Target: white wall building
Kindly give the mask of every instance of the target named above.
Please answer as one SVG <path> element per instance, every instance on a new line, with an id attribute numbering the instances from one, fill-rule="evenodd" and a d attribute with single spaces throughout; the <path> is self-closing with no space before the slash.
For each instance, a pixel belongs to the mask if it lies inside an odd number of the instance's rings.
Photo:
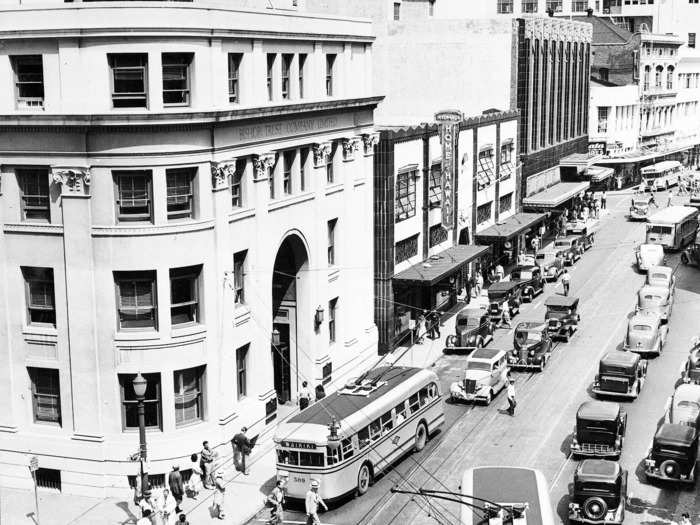
<path id="1" fill-rule="evenodd" d="M 134 2 L 38 4 L 0 1 L 0 393 L 5 401 L 0 412 L 0 483 L 14 487 L 30 486 L 28 456 L 39 457 L 41 480 L 58 480 L 63 492 L 101 496 L 125 491 L 137 465 L 126 459 L 139 449 L 132 378 L 140 371 L 150 383 L 146 395 L 147 437 L 152 479 L 157 484 L 175 461 L 187 465 L 204 438 L 230 455 L 229 439 L 245 424 L 255 436 L 273 427 L 280 402 L 294 401 L 302 380 L 331 387 L 363 369 L 376 354 L 377 334 L 372 315 L 372 236 L 373 110 L 381 99 L 372 95 L 370 21 L 275 10 L 235 9 L 224 4 Z"/>

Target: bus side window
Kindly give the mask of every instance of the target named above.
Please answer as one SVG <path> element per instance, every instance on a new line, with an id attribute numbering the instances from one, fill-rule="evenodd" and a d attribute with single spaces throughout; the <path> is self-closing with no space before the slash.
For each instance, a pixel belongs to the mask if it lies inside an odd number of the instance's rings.
<path id="1" fill-rule="evenodd" d="M 330 447 L 327 447 L 326 461 L 329 466 L 339 462 L 341 460 L 340 453 L 340 448 L 338 448 L 334 450 Z"/>
<path id="2" fill-rule="evenodd" d="M 343 458 L 347 459 L 353 456 L 354 452 L 353 446 L 351 437 L 346 439 L 342 440 L 341 444 L 342 454 Z"/>
<path id="3" fill-rule="evenodd" d="M 299 461 L 298 452 L 282 450 L 278 450 L 278 462 L 283 464 L 294 465 L 298 465 Z"/>
<path id="4" fill-rule="evenodd" d="M 427 387 L 423 387 L 419 392 L 419 394 L 420 406 L 424 406 L 427 403 L 428 399 L 428 391 Z"/>
<path id="5" fill-rule="evenodd" d="M 323 454 L 314 452 L 300 452 L 299 455 L 300 460 L 299 463 L 302 466 L 322 467 L 324 464 Z"/>
<path id="6" fill-rule="evenodd" d="M 357 435 L 358 439 L 358 445 L 359 449 L 362 449 L 369 445 L 370 440 L 369 433 L 369 427 L 365 427 L 358 431 Z"/>
<path id="7" fill-rule="evenodd" d="M 437 391 L 438 393 L 437 387 L 435 383 L 431 383 L 428 387 L 428 395 L 430 399 L 437 397 Z"/>
<path id="8" fill-rule="evenodd" d="M 370 440 L 374 440 L 378 439 L 381 435 L 381 426 L 379 418 L 370 424 Z"/>
<path id="9" fill-rule="evenodd" d="M 406 420 L 407 416 L 406 402 L 404 401 L 395 407 L 396 417 L 396 422 L 397 426 L 401 424 Z"/>
<path id="10" fill-rule="evenodd" d="M 392 429 L 393 429 L 393 420 L 391 411 L 388 412 L 381 416 L 381 420 L 382 434 L 386 433 Z"/>
<path id="11" fill-rule="evenodd" d="M 420 407 L 419 402 L 419 396 L 417 392 L 416 394 L 411 395 L 409 399 L 409 403 L 410 413 L 414 413 L 419 410 Z"/>

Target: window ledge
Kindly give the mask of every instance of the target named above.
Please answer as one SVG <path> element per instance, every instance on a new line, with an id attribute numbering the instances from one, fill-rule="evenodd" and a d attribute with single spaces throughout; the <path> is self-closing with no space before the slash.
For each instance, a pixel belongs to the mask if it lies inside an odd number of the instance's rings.
<path id="1" fill-rule="evenodd" d="M 357 178 L 353 180 L 353 183 L 355 187 L 360 186 L 366 184 L 366 177 L 361 177 L 363 178 Z"/>
<path id="2" fill-rule="evenodd" d="M 313 200 L 316 196 L 310 192 L 305 193 L 296 195 L 273 201 L 268 204 L 268 211 L 273 211 L 308 201 Z"/>
<path id="3" fill-rule="evenodd" d="M 171 339 L 175 339 L 197 335 L 201 335 L 205 336 L 207 331 L 206 325 L 201 324 L 197 323 L 197 324 L 188 325 L 184 326 L 176 326 L 172 327 L 170 335 Z"/>
<path id="4" fill-rule="evenodd" d="M 340 268 L 336 266 L 331 266 L 329 269 L 328 278 L 328 282 L 332 282 L 337 280 L 340 274 Z"/>
<path id="5" fill-rule="evenodd" d="M 356 338 L 352 338 L 344 342 L 345 349 L 346 348 L 350 347 L 358 343 L 358 339 Z"/>
<path id="6" fill-rule="evenodd" d="M 147 236 L 158 235 L 178 234 L 213 229 L 215 225 L 215 219 L 201 219 L 161 225 L 155 225 L 151 224 L 140 226 L 135 225 L 95 226 L 92 227 L 92 236 L 97 237 Z"/>
<path id="7" fill-rule="evenodd" d="M 44 223 L 36 222 L 38 223 L 30 223 L 8 223 L 4 225 L 3 230 L 6 233 L 25 233 L 34 234 L 57 235 L 63 235 L 63 225 Z"/>
<path id="8" fill-rule="evenodd" d="M 235 222 L 241 220 L 255 216 L 256 212 L 256 208 L 236 208 L 231 212 L 229 213 L 228 218 L 229 223 Z"/>
<path id="9" fill-rule="evenodd" d="M 239 326 L 249 320 L 251 316 L 250 308 L 245 304 L 239 304 L 235 305 L 234 314 L 234 326 Z"/>
<path id="10" fill-rule="evenodd" d="M 156 331 L 148 330 L 140 331 L 127 332 L 121 331 L 117 332 L 114 338 L 115 342 L 138 342 L 155 341 L 160 340 L 160 333 Z"/>
<path id="11" fill-rule="evenodd" d="M 58 335 L 57 329 L 55 327 L 43 326 L 30 325 L 23 327 L 22 333 L 26 339 L 32 338 L 38 336 L 46 338 L 51 338 L 55 340 Z"/>
<path id="12" fill-rule="evenodd" d="M 340 183 L 334 183 L 326 187 L 325 192 L 326 196 L 331 195 L 340 192 L 344 190 L 344 185 L 341 181 Z"/>

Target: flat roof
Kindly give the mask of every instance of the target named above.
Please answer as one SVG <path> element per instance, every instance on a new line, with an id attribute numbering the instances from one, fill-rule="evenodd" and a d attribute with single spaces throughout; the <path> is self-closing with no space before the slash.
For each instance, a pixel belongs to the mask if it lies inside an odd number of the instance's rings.
<path id="1" fill-rule="evenodd" d="M 543 524 L 540 503 L 539 486 L 535 470 L 526 468 L 506 467 L 481 467 L 473 469 L 473 487 L 472 491 L 474 496 L 497 503 L 528 503 L 529 507 L 526 512 L 528 524 Z M 475 512 L 473 516 L 473 525 L 480 525 L 484 523 L 481 513 Z"/>
<path id="2" fill-rule="evenodd" d="M 613 350 L 605 354 L 600 361 L 601 364 L 627 367 L 636 364 L 640 360 L 640 356 L 634 352 Z"/>
<path id="3" fill-rule="evenodd" d="M 607 421 L 615 419 L 619 416 L 620 410 L 620 406 L 618 403 L 602 401 L 588 401 L 581 404 L 577 412 L 577 418 L 586 420 L 601 421 L 599 420 Z"/>
<path id="4" fill-rule="evenodd" d="M 490 250 L 490 246 L 470 245 L 455 245 L 421 262 L 415 264 L 409 268 L 395 275 L 392 280 L 428 286 L 432 286 L 436 284 L 452 273 L 456 271 L 466 264 Z"/>
<path id="5" fill-rule="evenodd" d="M 590 177 L 592 182 L 600 182 L 612 176 L 614 172 L 614 169 L 609 167 L 592 166 L 587 169 L 587 173 Z"/>
<path id="6" fill-rule="evenodd" d="M 685 206 L 671 206 L 664 209 L 647 218 L 647 223 L 675 224 L 693 214 L 698 215 L 698 209 L 693 207 Z"/>
<path id="7" fill-rule="evenodd" d="M 557 295 L 553 295 L 548 297 L 545 301 L 545 306 L 553 306 L 572 307 L 576 305 L 579 301 L 578 297 L 570 296 Z"/>
<path id="8" fill-rule="evenodd" d="M 560 182 L 544 190 L 523 199 L 523 206 L 529 207 L 546 208 L 553 208 L 561 204 L 567 200 L 588 189 L 590 185 L 590 181 L 582 181 L 580 182 Z"/>
<path id="9" fill-rule="evenodd" d="M 673 161 L 667 160 L 668 161 L 663 161 L 652 165 L 641 168 L 641 173 L 645 174 L 649 172 L 658 172 L 682 166 L 681 162 L 677 161 Z"/>
<path id="10" fill-rule="evenodd" d="M 521 212 L 515 214 L 500 222 L 481 231 L 476 233 L 475 238 L 486 242 L 501 239 L 507 240 L 511 238 L 543 220 L 547 216 L 542 213 L 529 213 Z"/>

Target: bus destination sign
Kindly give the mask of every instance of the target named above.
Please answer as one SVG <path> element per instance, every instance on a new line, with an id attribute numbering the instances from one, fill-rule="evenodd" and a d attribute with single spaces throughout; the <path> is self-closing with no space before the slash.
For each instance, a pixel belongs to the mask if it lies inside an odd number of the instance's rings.
<path id="1" fill-rule="evenodd" d="M 290 441 L 281 441 L 281 446 L 285 448 L 306 449 L 312 449 L 310 450 L 316 449 L 316 445 L 313 443 L 309 443 Z"/>

